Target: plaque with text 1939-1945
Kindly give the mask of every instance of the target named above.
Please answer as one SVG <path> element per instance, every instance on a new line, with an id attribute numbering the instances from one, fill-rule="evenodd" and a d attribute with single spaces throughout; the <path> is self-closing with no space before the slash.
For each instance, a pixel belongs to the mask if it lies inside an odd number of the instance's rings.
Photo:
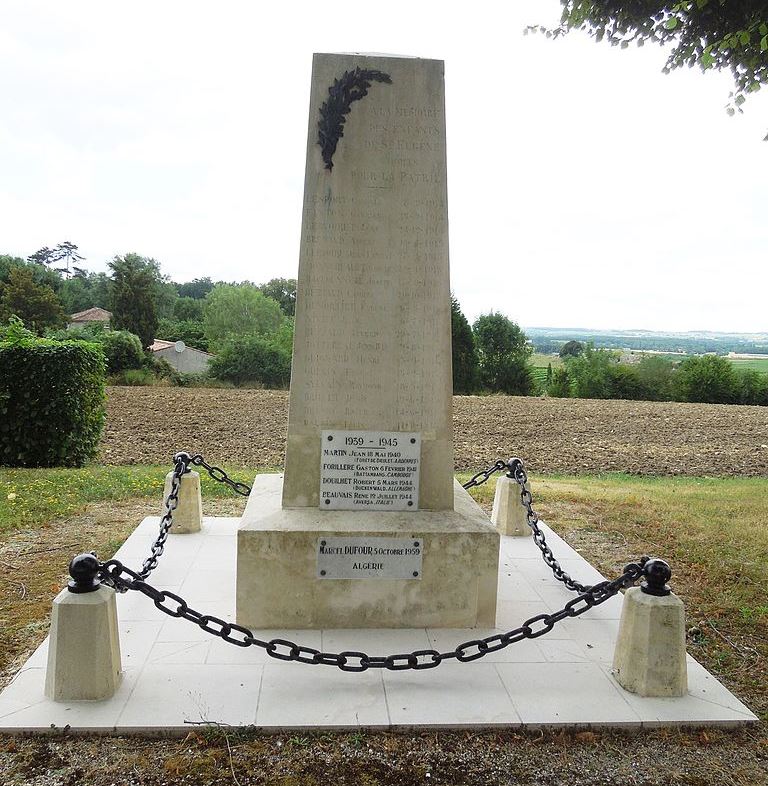
<path id="1" fill-rule="evenodd" d="M 323 430 L 321 440 L 320 489 L 319 506 L 324 509 L 347 510 L 355 509 L 366 510 L 413 511 L 418 509 L 421 438 L 419 433 L 339 430 Z"/>
<path id="2" fill-rule="evenodd" d="M 317 579 L 421 579 L 423 545 L 419 537 L 407 538 L 392 538 L 373 536 L 358 536 L 354 537 L 326 537 L 318 540 L 317 555 Z"/>

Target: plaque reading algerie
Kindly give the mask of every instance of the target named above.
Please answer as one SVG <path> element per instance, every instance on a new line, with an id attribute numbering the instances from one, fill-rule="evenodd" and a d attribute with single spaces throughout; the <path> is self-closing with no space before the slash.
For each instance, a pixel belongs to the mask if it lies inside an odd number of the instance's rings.
<path id="1" fill-rule="evenodd" d="M 414 511 L 418 509 L 421 442 L 420 433 L 375 431 L 323 430 L 321 438 L 320 488 L 319 504 L 321 509 L 342 510 Z"/>
<path id="2" fill-rule="evenodd" d="M 412 538 L 392 538 L 362 535 L 354 537 L 326 537 L 318 539 L 317 550 L 317 579 L 396 579 L 421 580 L 423 547 L 421 540 Z"/>

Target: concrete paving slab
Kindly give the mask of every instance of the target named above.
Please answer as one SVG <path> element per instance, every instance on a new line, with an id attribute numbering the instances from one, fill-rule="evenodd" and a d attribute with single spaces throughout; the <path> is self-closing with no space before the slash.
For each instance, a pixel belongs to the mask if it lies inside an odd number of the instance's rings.
<path id="1" fill-rule="evenodd" d="M 107 701 L 54 703 L 43 696 L 48 641 L 43 643 L 0 695 L 0 733 L 47 732 L 53 727 L 91 733 L 186 734 L 193 724 L 254 725 L 262 729 L 467 728 L 538 726 L 736 726 L 757 721 L 752 712 L 698 663 L 688 657 L 689 693 L 680 699 L 643 698 L 626 692 L 614 679 L 610 669 L 622 600 L 614 599 L 576 619 L 563 621 L 544 637 L 522 641 L 472 663 L 445 662 L 437 668 L 423 671 L 344 673 L 332 667 L 279 662 L 257 647 L 238 648 L 209 635 L 192 623 L 164 615 L 142 594 L 128 593 L 117 597 L 124 676 L 116 695 Z M 530 538 L 502 537 L 496 629 L 296 630 L 253 631 L 259 639 L 284 638 L 315 649 L 327 651 L 360 650 L 379 655 L 425 649 L 451 650 L 460 642 L 514 628 L 537 613 L 559 609 L 574 595 L 553 579 Z M 201 533 L 171 535 L 151 584 L 181 594 L 199 611 L 234 621 L 236 534 L 239 518 L 205 518 Z M 145 518 L 115 556 L 135 568 L 141 564 L 156 533 L 160 517 Z M 563 567 L 581 581 L 590 582 L 603 578 L 578 554 L 542 524 L 555 554 L 563 557 Z"/>

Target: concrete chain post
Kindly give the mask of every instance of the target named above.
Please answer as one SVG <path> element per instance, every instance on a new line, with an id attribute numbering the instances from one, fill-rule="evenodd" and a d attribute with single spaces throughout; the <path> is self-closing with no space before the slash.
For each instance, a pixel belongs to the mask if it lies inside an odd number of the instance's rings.
<path id="1" fill-rule="evenodd" d="M 526 536 L 531 534 L 527 522 L 527 512 L 521 500 L 520 486 L 515 479 L 505 475 L 498 478 L 495 493 L 491 517 L 491 521 L 498 529 L 502 535 L 515 536 Z M 524 486 L 529 490 L 529 483 Z"/>
<path id="2" fill-rule="evenodd" d="M 685 614 L 683 602 L 674 595 L 665 582 L 672 576 L 669 566 L 661 560 L 650 560 L 645 566 L 646 581 L 639 587 L 632 587 L 625 592 L 619 631 L 614 653 L 613 674 L 621 686 L 628 691 L 644 697 L 683 697 L 688 691 L 685 640 Z"/>
<path id="3" fill-rule="evenodd" d="M 173 512 L 173 523 L 169 534 L 188 534 L 201 531 L 202 523 L 202 504 L 200 474 L 193 470 L 185 473 L 179 487 L 179 494 L 177 507 Z M 163 499 L 167 500 L 172 488 L 174 470 L 166 474 Z M 166 513 L 164 505 L 162 515 Z"/>

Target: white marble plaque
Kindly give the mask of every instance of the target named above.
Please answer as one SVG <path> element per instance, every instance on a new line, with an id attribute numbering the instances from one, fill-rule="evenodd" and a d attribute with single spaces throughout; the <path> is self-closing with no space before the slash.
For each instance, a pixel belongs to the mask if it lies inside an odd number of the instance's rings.
<path id="1" fill-rule="evenodd" d="M 420 539 L 408 538 L 391 538 L 371 536 L 357 536 L 355 537 L 326 537 L 318 540 L 317 553 L 317 577 L 323 579 L 421 579 L 423 545 Z"/>
<path id="2" fill-rule="evenodd" d="M 420 434 L 413 432 L 397 432 L 346 430 L 323 430 L 321 438 L 320 488 L 320 509 L 349 510 L 354 509 L 386 511 L 414 511 L 418 509 L 421 444 Z"/>

